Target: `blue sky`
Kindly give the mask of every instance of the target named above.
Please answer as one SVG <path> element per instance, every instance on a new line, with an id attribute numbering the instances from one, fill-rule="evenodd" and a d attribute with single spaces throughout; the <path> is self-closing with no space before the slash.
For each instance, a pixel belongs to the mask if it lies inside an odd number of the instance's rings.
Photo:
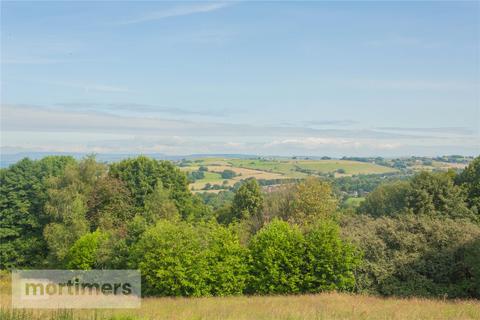
<path id="1" fill-rule="evenodd" d="M 480 5 L 476 2 L 211 2 L 2 2 L 1 41 L 2 152 L 31 151 L 126 152 L 179 154 L 202 153 L 237 153 L 271 155 L 377 155 L 381 156 L 459 154 L 479 155 L 480 151 L 480 78 L 479 45 Z"/>

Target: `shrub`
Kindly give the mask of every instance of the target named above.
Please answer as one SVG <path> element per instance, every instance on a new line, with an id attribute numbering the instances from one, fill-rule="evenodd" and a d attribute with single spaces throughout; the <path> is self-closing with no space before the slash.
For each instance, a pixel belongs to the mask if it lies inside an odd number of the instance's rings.
<path id="1" fill-rule="evenodd" d="M 276 294 L 295 293 L 300 292 L 302 287 L 302 270 L 304 266 L 305 240 L 301 232 L 298 228 L 280 220 L 274 220 L 264 227 L 253 237 L 249 247 L 252 258 L 251 281 L 249 287 L 249 293 L 271 294 L 276 293 Z"/>
<path id="2" fill-rule="evenodd" d="M 313 293 L 330 290 L 351 290 L 355 284 L 354 270 L 360 262 L 359 256 L 354 247 L 344 242 L 340 237 L 338 226 L 330 221 L 319 222 L 309 228 L 304 235 L 297 226 L 275 219 L 263 228 L 252 238 L 249 246 L 251 255 L 251 279 L 248 290 L 251 293 L 270 294 Z"/>
<path id="3" fill-rule="evenodd" d="M 227 169 L 225 169 L 221 174 L 222 179 L 231 179 L 235 177 L 236 175 L 235 171 Z"/>
<path id="4" fill-rule="evenodd" d="M 91 233 L 87 233 L 77 240 L 69 250 L 66 257 L 66 267 L 69 269 L 90 270 L 96 266 L 97 258 L 97 254 L 102 241 L 106 239 L 106 235 L 101 232 L 97 230 L 97 231 Z"/>
<path id="5" fill-rule="evenodd" d="M 360 262 L 360 255 L 354 247 L 341 239 L 338 225 L 330 221 L 323 221 L 314 225 L 305 235 L 306 251 L 304 260 L 306 273 L 303 283 L 304 291 L 314 293 L 331 290 L 350 290 L 354 288 L 355 282 L 354 271 Z"/>
<path id="6" fill-rule="evenodd" d="M 139 241 L 134 250 L 134 256 L 142 273 L 145 287 L 144 293 L 150 295 L 173 296 L 194 296 L 225 295 L 241 293 L 245 285 L 247 268 L 245 261 L 245 251 L 240 245 L 236 236 L 227 229 L 215 224 L 205 224 L 197 226 L 183 222 L 172 222 L 161 220 L 155 226 L 148 229 Z"/>
<path id="7" fill-rule="evenodd" d="M 345 238 L 352 240 L 364 253 L 364 261 L 359 270 L 357 278 L 358 290 L 381 295 L 438 297 L 445 296 L 456 298 L 480 298 L 480 227 L 473 223 L 463 220 L 442 219 L 426 216 L 402 215 L 392 218 L 386 217 L 375 219 L 365 216 L 360 216 L 344 218 L 342 230 Z"/>
<path id="8" fill-rule="evenodd" d="M 243 293 L 248 277 L 248 266 L 247 262 L 248 254 L 248 250 L 240 244 L 238 237 L 232 230 L 213 223 L 205 231 L 208 236 L 207 243 L 208 247 L 206 249 L 205 254 L 207 261 L 209 277 L 206 284 L 210 287 L 210 294 L 217 296 L 239 294 Z"/>

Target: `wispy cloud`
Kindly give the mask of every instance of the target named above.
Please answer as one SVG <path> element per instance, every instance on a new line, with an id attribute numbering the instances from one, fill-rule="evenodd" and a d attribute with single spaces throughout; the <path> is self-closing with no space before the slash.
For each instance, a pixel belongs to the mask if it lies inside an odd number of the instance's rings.
<path id="1" fill-rule="evenodd" d="M 265 145 L 267 147 L 282 146 L 292 148 L 302 148 L 308 150 L 313 150 L 328 146 L 331 146 L 343 149 L 346 148 L 360 148 L 365 147 L 374 148 L 380 150 L 386 149 L 388 150 L 397 148 L 402 145 L 400 143 L 388 142 L 380 142 L 375 140 L 367 139 L 360 140 L 356 139 L 334 138 L 312 137 L 305 138 L 291 138 L 279 140 L 275 140 Z"/>
<path id="2" fill-rule="evenodd" d="M 190 15 L 200 13 L 205 13 L 218 10 L 226 7 L 231 5 L 233 2 L 218 2 L 214 3 L 201 3 L 197 4 L 181 5 L 170 8 L 163 10 L 150 12 L 140 16 L 130 19 L 122 21 L 116 23 L 116 25 L 128 25 L 142 23 L 152 21 L 160 20 L 173 17 Z"/>
<path id="3" fill-rule="evenodd" d="M 92 92 L 115 93 L 132 93 L 127 87 L 115 85 L 96 83 L 80 83 L 74 82 L 52 81 L 34 81 L 41 83 L 50 85 L 66 87 L 81 90 L 85 92 Z"/>
<path id="4" fill-rule="evenodd" d="M 169 106 L 156 105 L 140 103 L 107 103 L 85 102 L 81 103 L 73 102 L 57 103 L 55 106 L 65 111 L 88 111 L 99 112 L 118 113 L 116 114 L 124 113 L 140 115 L 141 116 L 147 114 L 163 114 L 178 115 L 182 116 L 187 115 L 221 117 L 228 113 L 231 114 L 233 110 L 205 108 L 184 108 Z"/>
<path id="5" fill-rule="evenodd" d="M 98 111 L 47 107 L 26 105 L 2 105 L 2 146 L 26 148 L 30 150 L 100 152 L 160 152 L 171 154 L 241 152 L 251 154 L 267 154 L 290 155 L 294 154 L 323 155 L 405 155 L 415 151 L 419 154 L 426 154 L 424 150 L 429 150 L 429 154 L 456 153 L 472 154 L 478 153 L 479 137 L 453 135 L 443 131 L 439 128 L 424 128 L 425 133 L 382 130 L 356 129 L 328 129 L 266 125 L 239 124 L 204 121 L 193 121 L 166 119 L 158 115 L 123 115 L 102 113 Z"/>
<path id="6" fill-rule="evenodd" d="M 422 133 L 437 133 L 446 134 L 467 135 L 471 135 L 475 134 L 475 130 L 471 128 L 465 127 L 425 127 L 421 128 L 417 127 L 379 127 L 378 130 L 385 131 L 399 132 Z"/>
<path id="7" fill-rule="evenodd" d="M 305 125 L 310 126 L 349 126 L 353 125 L 358 124 L 358 121 L 348 120 L 311 120 L 313 121 L 308 121 L 304 122 Z"/>
<path id="8" fill-rule="evenodd" d="M 415 138 L 415 136 L 398 133 L 379 132 L 370 130 L 327 129 L 300 127 L 290 127 L 271 125 L 255 125 L 243 123 L 228 123 L 208 121 L 186 121 L 183 117 L 179 119 L 167 119 L 159 115 L 141 114 L 129 115 L 114 113 L 106 113 L 98 110 L 80 109 L 69 110 L 65 108 L 25 105 L 2 105 L 2 126 L 3 131 L 14 130 L 49 132 L 97 132 L 101 133 L 110 132 L 129 134 L 136 133 L 187 136 L 194 136 L 251 137 L 276 137 L 283 136 L 308 137 L 312 136 L 358 138 L 393 139 Z"/>

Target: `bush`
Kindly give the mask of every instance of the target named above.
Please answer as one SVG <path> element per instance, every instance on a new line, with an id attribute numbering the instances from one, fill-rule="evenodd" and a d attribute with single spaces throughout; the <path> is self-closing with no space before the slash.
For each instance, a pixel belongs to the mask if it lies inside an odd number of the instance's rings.
<path id="1" fill-rule="evenodd" d="M 278 294 L 297 293 L 301 291 L 303 274 L 305 247 L 305 240 L 301 232 L 298 228 L 280 220 L 274 220 L 264 227 L 253 237 L 249 247 L 252 258 L 251 280 L 248 291 L 251 293 L 270 294 Z"/>
<path id="2" fill-rule="evenodd" d="M 330 221 L 318 222 L 305 234 L 306 248 L 305 268 L 306 272 L 303 285 L 304 291 L 314 293 L 331 290 L 352 290 L 355 285 L 354 271 L 361 261 L 358 251 L 351 245 L 341 240 L 338 225 Z"/>
<path id="3" fill-rule="evenodd" d="M 242 294 L 246 285 L 248 277 L 248 266 L 247 262 L 248 254 L 248 250 L 241 246 L 237 235 L 227 228 L 212 223 L 206 231 L 208 235 L 208 246 L 205 251 L 209 272 L 209 277 L 206 284 L 210 287 L 210 294 L 217 296 L 231 295 L 236 294 Z"/>
<path id="4" fill-rule="evenodd" d="M 303 234 L 298 227 L 276 219 L 263 228 L 253 237 L 249 247 L 252 259 L 251 280 L 249 287 L 249 293 L 272 294 L 313 293 L 331 290 L 352 290 L 355 284 L 354 270 L 360 262 L 359 256 L 353 246 L 346 243 L 340 238 L 339 229 L 337 225 L 330 221 L 319 222 Z"/>
<path id="5" fill-rule="evenodd" d="M 392 218 L 386 217 L 375 219 L 365 216 L 344 218 L 342 230 L 345 238 L 352 240 L 364 253 L 364 262 L 361 266 L 357 278 L 357 286 L 360 291 L 384 295 L 438 297 L 447 296 L 453 298 L 480 298 L 480 226 L 464 220 L 441 219 L 425 216 L 403 215 Z"/>
<path id="6" fill-rule="evenodd" d="M 87 233 L 77 240 L 69 250 L 66 257 L 66 267 L 69 269 L 90 270 L 96 266 L 97 258 L 98 251 L 102 241 L 106 239 L 106 235 L 97 230 L 92 233 Z"/>
<path id="7" fill-rule="evenodd" d="M 235 235 L 229 230 L 215 224 L 195 226 L 184 222 L 159 221 L 157 225 L 147 230 L 134 248 L 134 259 L 138 261 L 138 265 L 142 273 L 145 288 L 144 293 L 148 295 L 175 296 L 194 296 L 225 295 L 242 293 L 245 285 L 247 268 L 245 256 L 246 252 L 240 245 Z"/>
<path id="8" fill-rule="evenodd" d="M 235 177 L 236 175 L 235 171 L 227 169 L 225 169 L 221 174 L 222 179 L 231 179 Z"/>

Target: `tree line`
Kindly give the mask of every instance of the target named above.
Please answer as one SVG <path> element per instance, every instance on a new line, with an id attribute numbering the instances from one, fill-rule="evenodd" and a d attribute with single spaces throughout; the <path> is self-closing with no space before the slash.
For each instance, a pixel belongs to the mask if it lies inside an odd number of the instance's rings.
<path id="1" fill-rule="evenodd" d="M 79 161 L 63 156 L 51 156 L 36 161 L 25 159 L 0 171 L 0 268 L 141 269 L 144 295 L 181 296 L 201 296 L 243 294 L 283 294 L 312 293 L 333 290 L 404 296 L 439 296 L 480 298 L 480 158 L 476 158 L 463 172 L 421 173 L 402 181 L 389 180 L 377 186 L 357 209 L 342 208 L 335 189 L 329 181 L 311 178 L 281 186 L 272 192 L 264 193 L 256 179 L 245 180 L 231 195 L 200 195 L 189 192 L 187 176 L 170 162 L 151 159 L 143 156 L 109 164 L 97 162 L 93 156 Z"/>

